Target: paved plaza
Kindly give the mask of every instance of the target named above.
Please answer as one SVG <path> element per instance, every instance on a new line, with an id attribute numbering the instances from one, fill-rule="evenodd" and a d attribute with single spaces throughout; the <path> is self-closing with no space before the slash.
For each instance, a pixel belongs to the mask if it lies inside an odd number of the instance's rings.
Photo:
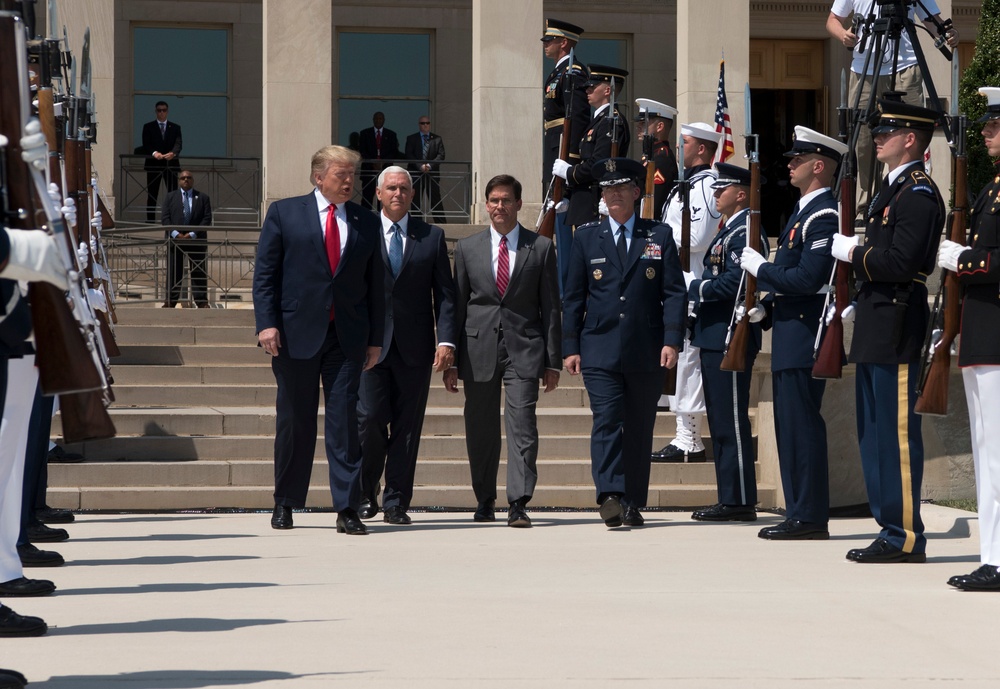
<path id="1" fill-rule="evenodd" d="M 872 519 L 834 520 L 829 541 L 782 543 L 760 541 L 756 530 L 781 518 L 764 513 L 756 524 L 692 523 L 687 512 L 648 512 L 646 528 L 607 530 L 593 512 L 532 512 L 534 529 L 507 529 L 502 512 L 497 524 L 473 524 L 470 512 L 415 512 L 409 528 L 372 521 L 368 537 L 336 535 L 333 513 L 296 513 L 293 532 L 272 531 L 268 514 L 81 514 L 69 528 L 72 539 L 56 547 L 68 560 L 64 568 L 26 570 L 29 576 L 52 578 L 59 588 L 53 597 L 5 600 L 20 613 L 42 616 L 51 626 L 47 637 L 0 640 L 0 666 L 20 669 L 38 689 L 156 689 L 338 687 L 422 689 L 571 687 L 796 688 L 997 687 L 1000 680 L 995 634 L 1000 595 L 959 592 L 944 585 L 950 575 L 970 572 L 978 566 L 978 534 L 975 514 L 929 505 L 923 509 L 929 537 L 927 564 L 861 565 L 844 560 L 847 549 L 867 545 L 877 533 Z"/>

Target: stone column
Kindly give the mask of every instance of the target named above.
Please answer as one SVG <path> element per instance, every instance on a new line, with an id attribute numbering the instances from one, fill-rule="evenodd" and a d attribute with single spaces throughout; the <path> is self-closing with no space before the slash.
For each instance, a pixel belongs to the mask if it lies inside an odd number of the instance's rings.
<path id="1" fill-rule="evenodd" d="M 329 0 L 263 0 L 263 212 L 273 200 L 304 193 L 309 187 L 309 162 L 313 153 L 332 141 L 332 92 L 333 56 L 332 4 Z"/>
<path id="2" fill-rule="evenodd" d="M 741 136 L 744 132 L 744 87 L 748 80 L 749 66 L 749 3 L 726 0 L 677 0 L 677 95 L 678 121 L 682 123 L 694 121 L 713 122 L 715 112 L 720 60 L 725 50 L 726 70 L 726 87 L 735 146 L 737 153 L 729 162 L 746 165 L 741 156 L 744 146 Z"/>
<path id="3" fill-rule="evenodd" d="M 484 0 L 473 0 L 472 93 L 473 191 L 472 222 L 478 223 L 488 222 L 483 201 L 485 186 L 489 179 L 500 173 L 511 174 L 522 183 L 524 206 L 519 217 L 523 225 L 533 229 L 541 202 L 542 128 L 541 112 L 542 82 L 542 47 L 539 41 L 544 27 L 542 4 L 536 0 L 508 0 L 502 3 Z"/>

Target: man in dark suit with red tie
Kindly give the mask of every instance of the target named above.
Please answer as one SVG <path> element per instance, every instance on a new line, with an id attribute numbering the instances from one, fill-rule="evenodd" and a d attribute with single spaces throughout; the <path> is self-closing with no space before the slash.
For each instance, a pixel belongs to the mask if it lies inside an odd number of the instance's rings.
<path id="1" fill-rule="evenodd" d="M 208 195 L 194 189 L 193 172 L 184 169 L 178 177 L 180 188 L 167 194 L 161 212 L 161 225 L 175 227 L 166 231 L 172 240 L 169 245 L 167 294 L 166 307 L 173 308 L 180 300 L 183 275 L 183 266 L 185 255 L 190 262 L 191 298 L 197 308 L 208 308 L 206 257 L 207 251 L 207 233 L 204 227 L 212 225 L 212 208 Z M 190 230 L 177 229 L 176 225 L 190 227 Z"/>
<path id="2" fill-rule="evenodd" d="M 362 374 L 359 411 L 362 457 L 362 477 L 363 499 L 359 513 L 362 518 L 374 517 L 378 510 L 377 496 L 379 480 L 385 470 L 384 522 L 398 525 L 410 524 L 408 510 L 412 496 L 415 470 L 432 369 L 439 372 L 452 366 L 456 340 L 455 325 L 454 284 L 443 229 L 428 224 L 408 212 L 415 192 L 409 173 L 400 166 L 389 166 L 379 175 L 377 193 L 382 206 L 379 217 L 382 237 L 380 256 L 384 263 L 385 299 L 384 339 L 379 364 Z"/>
<path id="3" fill-rule="evenodd" d="M 361 372 L 379 361 L 383 336 L 384 290 L 378 219 L 351 201 L 359 154 L 341 146 L 326 146 L 312 157 L 311 174 L 315 189 L 306 195 L 273 202 L 268 210 L 259 238 L 253 283 L 253 295 L 258 341 L 270 359 L 277 384 L 275 452 L 275 504 L 271 524 L 274 529 L 292 529 L 292 508 L 305 507 L 317 435 L 317 380 L 322 382 L 325 405 L 324 433 L 337 531 L 360 536 L 368 532 L 358 516 L 361 492 L 361 459 L 358 430 L 357 405 Z"/>
<path id="4" fill-rule="evenodd" d="M 142 151 L 147 157 L 143 165 L 147 175 L 147 222 L 151 223 L 155 222 L 155 210 L 158 204 L 160 181 L 162 177 L 168 193 L 177 189 L 177 174 L 180 169 L 179 154 L 182 148 L 181 128 L 178 124 L 168 121 L 168 104 L 162 100 L 155 104 L 156 119 L 145 124 L 142 131 Z"/>
<path id="5" fill-rule="evenodd" d="M 398 137 L 394 131 L 384 127 L 385 117 L 381 111 L 374 113 L 372 120 L 374 126 L 361 131 L 359 137 L 359 151 L 364 162 L 361 167 L 362 195 L 365 205 L 376 210 L 374 199 L 377 175 L 385 167 L 381 161 L 401 158 Z"/>

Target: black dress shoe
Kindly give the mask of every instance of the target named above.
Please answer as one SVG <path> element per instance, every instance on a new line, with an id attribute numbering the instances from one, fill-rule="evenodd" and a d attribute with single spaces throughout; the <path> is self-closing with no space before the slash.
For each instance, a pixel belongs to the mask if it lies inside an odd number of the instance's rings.
<path id="1" fill-rule="evenodd" d="M 44 551 L 29 543 L 17 546 L 17 551 L 23 567 L 49 567 L 60 566 L 64 564 L 64 559 L 59 553 L 52 551 Z"/>
<path id="2" fill-rule="evenodd" d="M 508 515 L 508 526 L 515 528 L 531 528 L 531 521 L 526 512 L 524 504 L 520 501 L 516 501 L 510 504 Z"/>
<path id="3" fill-rule="evenodd" d="M 27 679 L 20 673 L 13 670 L 4 669 L 0 669 L 0 689 L 23 689 L 27 684 Z"/>
<path id="4" fill-rule="evenodd" d="M 196 307 L 200 309 L 201 308 L 211 308 L 210 304 L 206 301 L 198 301 L 200 302 L 196 302 Z"/>
<path id="5" fill-rule="evenodd" d="M 629 506 L 624 509 L 623 524 L 630 527 L 640 527 L 644 525 L 644 519 L 639 510 L 639 509 L 633 506 Z"/>
<path id="6" fill-rule="evenodd" d="M 721 522 L 734 521 L 749 522 L 756 521 L 757 515 L 754 507 L 747 505 L 729 505 L 717 504 L 701 510 L 697 510 L 693 512 L 691 518 L 700 521 L 708 521 Z"/>
<path id="7" fill-rule="evenodd" d="M 78 463 L 83 461 L 84 457 L 82 454 L 65 451 L 61 446 L 56 445 L 47 453 L 47 462 L 54 463 Z"/>
<path id="8" fill-rule="evenodd" d="M 56 588 L 53 582 L 47 580 L 37 579 L 29 579 L 21 577 L 6 582 L 0 583 L 0 596 L 5 597 L 18 597 L 41 596 L 50 594 L 54 592 Z"/>
<path id="9" fill-rule="evenodd" d="M 27 527 L 27 537 L 30 542 L 61 542 L 69 539 L 68 533 L 65 529 L 57 528 L 53 528 L 40 523 L 36 524 L 32 524 Z"/>
<path id="10" fill-rule="evenodd" d="M 16 637 L 37 636 L 45 634 L 47 630 L 47 625 L 41 618 L 19 615 L 8 607 L 0 605 L 0 636 Z"/>
<path id="11" fill-rule="evenodd" d="M 786 520 L 778 525 L 762 528 L 758 534 L 761 539 L 772 540 L 829 540 L 829 529 L 823 525 L 795 520 Z"/>
<path id="12" fill-rule="evenodd" d="M 847 559 L 862 563 L 922 563 L 926 561 L 926 553 L 908 553 L 894 546 L 885 539 L 880 537 L 867 547 L 862 549 L 852 549 L 847 554 Z"/>
<path id="13" fill-rule="evenodd" d="M 682 449 L 672 444 L 669 444 L 660 450 L 652 453 L 651 457 L 651 461 L 660 463 L 685 462 L 705 462 L 707 459 L 706 449 L 694 452 L 690 452 Z"/>
<path id="14" fill-rule="evenodd" d="M 623 522 L 623 509 L 618 495 L 611 494 L 605 497 L 601 502 L 599 509 L 599 513 L 608 528 L 614 528 L 622 526 Z"/>
<path id="15" fill-rule="evenodd" d="M 35 518 L 42 523 L 53 524 L 58 524 L 73 523 L 75 520 L 73 513 L 69 510 L 54 508 L 46 506 L 35 510 Z"/>
<path id="16" fill-rule="evenodd" d="M 367 528 L 360 519 L 358 513 L 351 509 L 347 509 L 338 513 L 336 523 L 337 533 L 345 533 L 349 535 L 367 535 Z"/>
<path id="17" fill-rule="evenodd" d="M 361 519 L 370 519 L 376 516 L 379 511 L 377 496 L 367 496 L 363 497 L 359 507 L 358 514 Z"/>
<path id="18" fill-rule="evenodd" d="M 473 518 L 475 522 L 491 522 L 495 521 L 495 500 L 489 499 L 478 503 L 477 509 Z"/>
<path id="19" fill-rule="evenodd" d="M 272 529 L 285 530 L 293 529 L 293 521 L 292 508 L 284 505 L 275 505 L 272 513 L 271 522 Z"/>
<path id="20" fill-rule="evenodd" d="M 396 525 L 408 525 L 412 523 L 411 519 L 404 508 L 400 506 L 392 506 L 385 509 L 383 517 L 383 522 Z"/>
<path id="21" fill-rule="evenodd" d="M 964 575 L 958 575 L 950 578 L 948 584 L 963 590 L 974 591 L 1000 591 L 1000 573 L 996 565 L 985 564 L 970 574 Z"/>

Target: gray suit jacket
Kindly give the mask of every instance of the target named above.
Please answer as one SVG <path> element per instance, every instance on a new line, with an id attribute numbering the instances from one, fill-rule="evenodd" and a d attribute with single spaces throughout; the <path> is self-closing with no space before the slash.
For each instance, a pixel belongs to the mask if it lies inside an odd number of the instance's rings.
<path id="1" fill-rule="evenodd" d="M 559 370 L 562 366 L 560 309 L 555 250 L 552 242 L 521 226 L 514 267 L 504 298 L 500 298 L 492 268 L 490 229 L 460 240 L 455 247 L 456 315 L 459 336 L 458 351 L 458 371 L 460 379 L 484 382 L 491 380 L 496 372 L 499 328 L 503 328 L 505 342 L 517 376 L 524 379 L 541 378 L 546 368 Z"/>

